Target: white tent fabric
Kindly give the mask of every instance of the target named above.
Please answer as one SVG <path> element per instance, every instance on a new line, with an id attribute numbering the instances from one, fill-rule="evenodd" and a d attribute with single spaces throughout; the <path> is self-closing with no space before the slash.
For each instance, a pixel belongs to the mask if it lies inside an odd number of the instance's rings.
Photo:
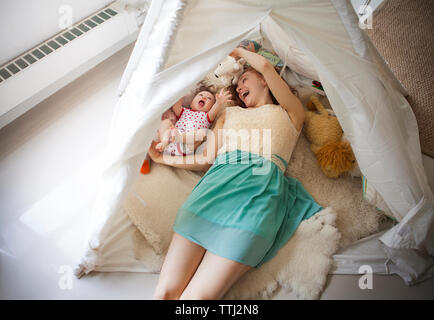
<path id="1" fill-rule="evenodd" d="M 359 265 L 375 263 L 375 271 L 381 273 L 397 273 L 409 284 L 434 275 L 434 214 L 434 199 L 423 167 L 416 119 L 404 96 L 406 91 L 395 78 L 367 37 L 357 26 L 357 17 L 346 0 L 284 0 L 260 1 L 248 0 L 224 1 L 209 0 L 191 1 L 173 0 L 161 1 L 153 0 L 119 88 L 120 96 L 113 119 L 101 182 L 92 213 L 92 222 L 85 252 L 76 272 L 78 277 L 91 271 L 149 271 L 131 255 L 131 237 L 132 227 L 121 207 L 122 202 L 138 175 L 142 161 L 158 127 L 161 114 L 234 49 L 241 40 L 260 35 L 267 41 L 291 69 L 304 76 L 320 80 L 331 104 L 352 146 L 362 173 L 381 195 L 399 222 L 395 227 L 367 239 L 373 241 L 370 249 L 362 250 L 364 242 L 336 256 L 334 273 L 358 273 Z"/>

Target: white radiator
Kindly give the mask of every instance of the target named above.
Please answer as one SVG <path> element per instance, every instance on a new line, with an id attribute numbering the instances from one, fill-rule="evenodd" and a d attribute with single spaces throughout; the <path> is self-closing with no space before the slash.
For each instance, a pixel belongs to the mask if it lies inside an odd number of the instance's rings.
<path id="1" fill-rule="evenodd" d="M 143 22 L 146 11 L 140 14 L 138 10 L 127 10 L 121 2 L 117 1 L 93 14 L 31 49 L 0 67 L 0 128 L 8 124 L 52 94 L 77 78 L 93 67 L 130 43 L 136 40 L 138 33 L 138 27 Z"/>

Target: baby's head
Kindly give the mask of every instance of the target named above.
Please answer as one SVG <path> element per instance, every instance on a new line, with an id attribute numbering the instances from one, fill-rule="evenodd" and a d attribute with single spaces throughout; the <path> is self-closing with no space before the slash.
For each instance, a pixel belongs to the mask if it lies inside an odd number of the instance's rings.
<path id="1" fill-rule="evenodd" d="M 195 111 L 200 111 L 207 112 L 211 109 L 214 104 L 216 100 L 214 94 L 206 90 L 201 91 L 195 95 L 190 105 L 191 109 Z"/>

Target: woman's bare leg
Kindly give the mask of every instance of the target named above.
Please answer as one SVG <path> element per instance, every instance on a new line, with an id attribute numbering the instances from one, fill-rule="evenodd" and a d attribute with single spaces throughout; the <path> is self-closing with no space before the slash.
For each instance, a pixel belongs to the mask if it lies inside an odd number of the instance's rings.
<path id="1" fill-rule="evenodd" d="M 153 299 L 179 299 L 179 298 L 195 272 L 205 253 L 205 249 L 202 247 L 176 233 L 174 233 L 168 252 L 164 261 L 157 286 L 154 295 Z"/>
<path id="2" fill-rule="evenodd" d="M 253 268 L 251 267 L 216 255 L 207 250 L 202 261 L 196 271 L 196 272 L 183 292 L 180 299 L 195 300 L 214 300 L 221 299 L 231 286 L 248 271 Z"/>

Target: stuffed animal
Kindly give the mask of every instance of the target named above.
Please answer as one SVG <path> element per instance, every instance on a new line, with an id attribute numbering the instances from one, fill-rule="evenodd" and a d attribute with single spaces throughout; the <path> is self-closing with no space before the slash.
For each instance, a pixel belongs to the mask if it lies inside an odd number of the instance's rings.
<path id="1" fill-rule="evenodd" d="M 247 62 L 242 58 L 237 60 L 231 56 L 227 56 L 218 66 L 215 70 L 209 73 L 201 83 L 203 85 L 209 88 L 210 91 L 214 93 L 218 92 L 221 88 L 225 88 L 237 84 L 238 80 L 244 69 L 244 64 Z"/>
<path id="2" fill-rule="evenodd" d="M 350 143 L 343 136 L 343 131 L 337 119 L 332 110 L 325 109 L 316 96 L 311 96 L 307 106 L 310 111 L 306 112 L 304 131 L 307 139 L 311 142 L 311 149 L 314 153 L 321 169 L 326 176 L 332 178 L 336 178 L 346 173 L 356 176 L 360 176 L 358 167 Z M 318 114 L 315 110 L 319 112 Z"/>

